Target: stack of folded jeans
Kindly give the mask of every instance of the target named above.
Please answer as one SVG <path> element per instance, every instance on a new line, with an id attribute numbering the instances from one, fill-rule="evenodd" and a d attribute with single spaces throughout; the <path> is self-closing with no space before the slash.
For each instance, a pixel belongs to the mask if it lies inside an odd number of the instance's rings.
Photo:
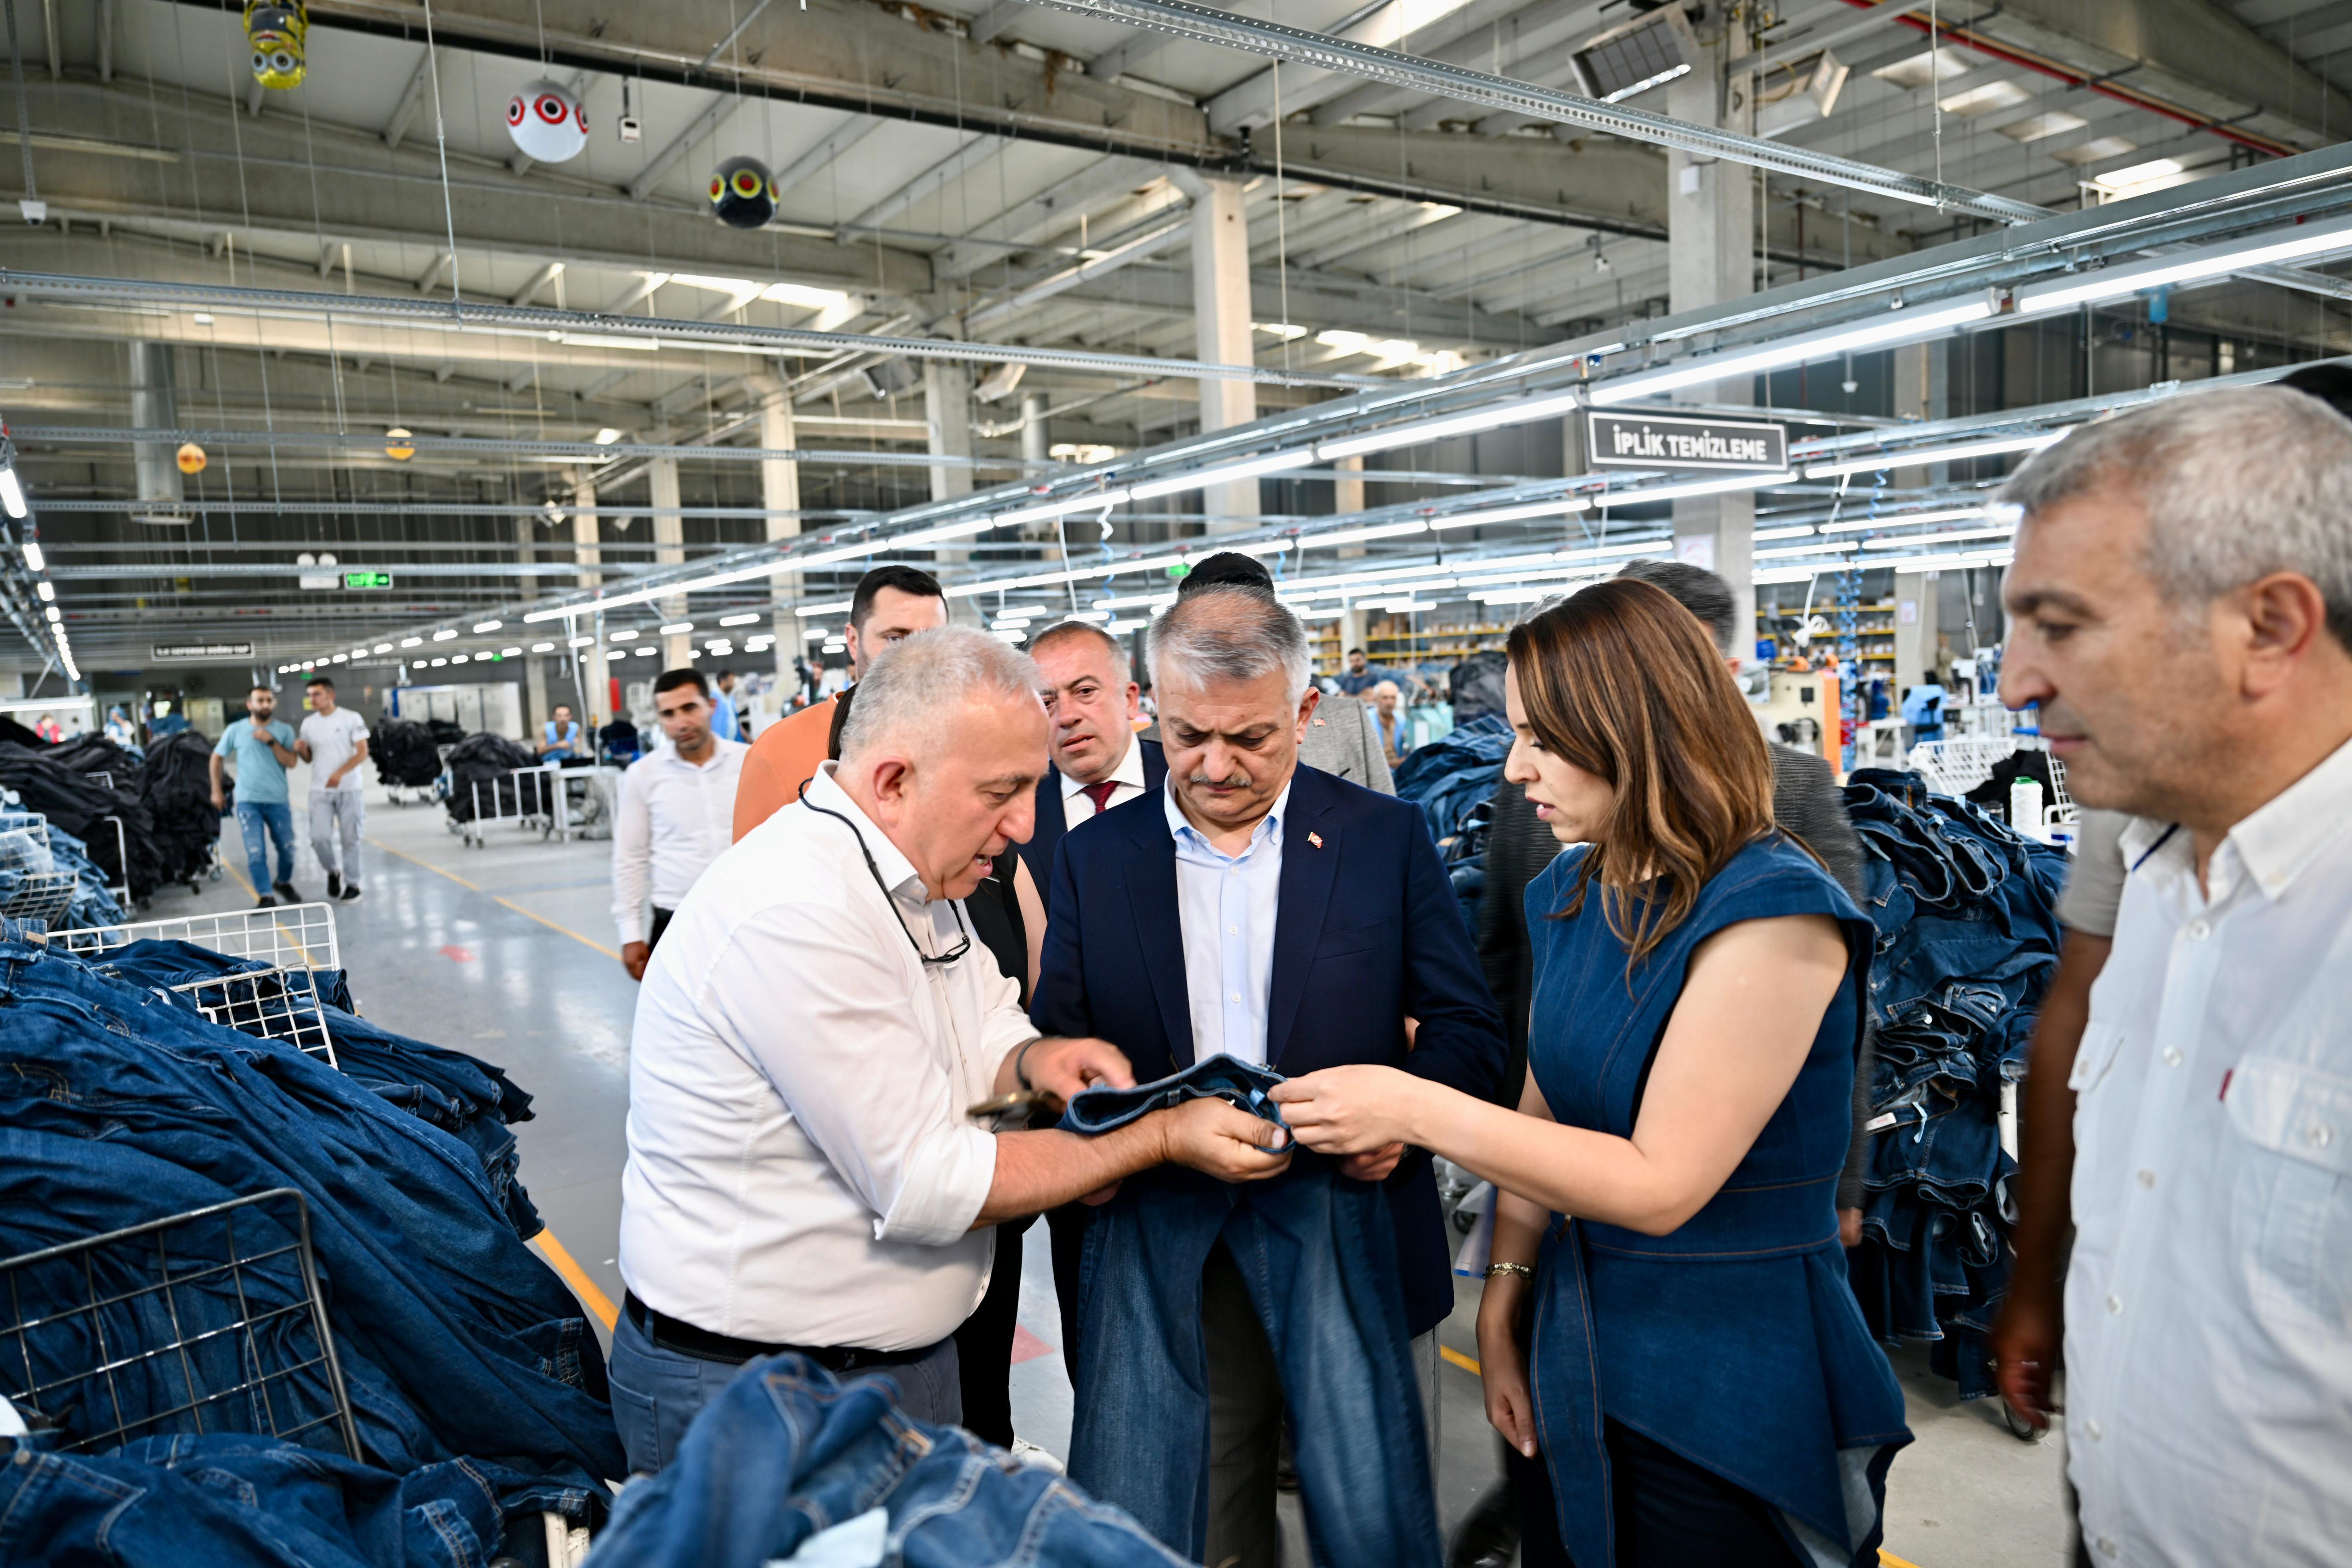
<path id="1" fill-rule="evenodd" d="M 898 1410 L 887 1374 L 841 1381 L 800 1355 L 785 1354 L 748 1364 L 694 1419 L 673 1462 L 625 1490 L 588 1561 L 589 1568 L 757 1568 L 781 1561 L 936 1568 L 1020 1563 L 1046 1568 L 1181 1568 L 1187 1561 L 1166 1551 L 1120 1510 L 1097 1502 L 1056 1473 L 1024 1465 L 960 1428 L 916 1422 Z"/>
<path id="2" fill-rule="evenodd" d="M 1395 771 L 1397 795 L 1419 804 L 1447 863 L 1449 878 L 1467 926 L 1476 932 L 1485 882 L 1485 844 L 1490 814 L 1486 807 L 1496 787 L 1513 738 L 1507 721 L 1499 712 L 1490 712 L 1460 724 L 1442 738 L 1414 749 Z"/>
<path id="3" fill-rule="evenodd" d="M 498 1469 L 497 1494 L 510 1517 L 549 1510 L 587 1523 L 608 1501 L 603 1480 L 625 1474 L 595 1338 L 567 1288 L 522 1240 L 473 1146 L 287 1043 L 253 1038 L 208 1022 L 183 999 L 131 977 L 125 963 L 173 974 L 167 954 L 110 955 L 92 964 L 30 942 L 12 922 L 0 924 L 0 1259 L 16 1256 L 281 1187 L 304 1196 L 323 1299 L 367 1460 L 399 1476 L 461 1457 Z M 181 1331 L 226 1326 L 298 1300 L 302 1282 L 283 1260 L 175 1292 Z M 39 1349 L 54 1368 L 95 1365 L 105 1360 L 88 1319 L 58 1319 Z M 130 1377 L 112 1389 L 125 1421 L 172 1409 L 169 1388 Z M 197 1429 L 184 1416 L 152 1428 L 163 1436 Z M 39 1301 L 14 1301 L 17 1315 L 39 1316 Z"/>
<path id="4" fill-rule="evenodd" d="M 1876 1056 L 1872 1090 L 1874 1134 L 1865 1178 L 1864 1241 L 1851 1260 L 1851 1276 L 1867 1322 L 1884 1342 L 1933 1341 L 1933 1364 L 1971 1399 L 1994 1392 L 1983 1343 L 2008 1283 L 2009 1185 L 2015 1168 L 1998 1134 L 2003 1087 L 2023 1075 L 2039 1003 L 2055 969 L 2061 936 L 2054 909 L 2065 875 L 2064 853 L 2020 836 L 1969 802 L 1931 793 L 1917 774 L 1862 768 L 1846 784 L 1846 805 L 1866 853 L 1864 908 L 1877 930 L 1870 996 Z"/>
<path id="5" fill-rule="evenodd" d="M 47 831 L 51 859 L 58 870 L 70 870 L 76 876 L 76 896 L 60 921 L 53 924 L 51 929 L 81 929 L 121 923 L 128 917 L 101 868 L 90 858 L 85 842 L 51 823 Z"/>

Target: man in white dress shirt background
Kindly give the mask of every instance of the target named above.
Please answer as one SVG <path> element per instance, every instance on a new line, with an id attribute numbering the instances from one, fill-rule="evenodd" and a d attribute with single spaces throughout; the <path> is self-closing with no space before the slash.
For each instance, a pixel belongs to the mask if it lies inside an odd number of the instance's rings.
<path id="1" fill-rule="evenodd" d="M 2000 682 L 2008 705 L 2040 704 L 2040 724 L 2077 800 L 2137 817 L 2122 836 L 2128 878 L 2068 1084 L 2076 1094 L 2071 1217 L 2077 1229 L 2063 1299 L 2069 1475 L 2077 1493 L 2084 1563 L 2340 1564 L 2352 1536 L 2352 423 L 2300 392 L 2267 387 L 2191 394 L 2082 429 L 2026 464 L 2002 494 L 2024 512 L 2003 594 L 2012 620 Z M 2026 1369 L 2003 1368 L 2011 1386 L 2033 1386 Z"/>
<path id="2" fill-rule="evenodd" d="M 702 674 L 688 667 L 664 672 L 653 685 L 657 719 L 667 744 L 641 758 L 625 771 L 614 832 L 614 911 L 621 942 L 621 962 L 633 979 L 642 980 L 646 964 L 686 894 L 713 861 L 730 845 L 737 784 L 748 746 L 714 731 L 713 698 Z"/>
<path id="3" fill-rule="evenodd" d="M 889 1371 L 917 1419 L 954 1421 L 961 1413 L 953 1333 L 986 1291 L 995 1224 L 1087 1195 L 1171 1158 L 1229 1180 L 1273 1176 L 1287 1166 L 1279 1131 L 1221 1101 L 1197 1100 L 1090 1140 L 1052 1130 L 994 1133 L 974 1107 L 1032 1088 L 1063 1100 L 1092 1082 L 1131 1083 L 1125 1057 L 1101 1040 L 1041 1038 L 1019 1007 L 1017 987 L 974 941 L 960 902 L 1030 825 L 1047 746 L 1035 664 L 979 631 L 948 628 L 916 634 L 877 656 L 865 672 L 836 761 L 824 763 L 801 801 L 780 810 L 721 855 L 688 895 L 647 968 L 635 1021 L 619 1264 L 627 1290 L 609 1362 L 614 1414 L 633 1470 L 656 1471 L 672 1458 L 691 1417 L 751 1357 L 789 1348 L 836 1372 Z"/>

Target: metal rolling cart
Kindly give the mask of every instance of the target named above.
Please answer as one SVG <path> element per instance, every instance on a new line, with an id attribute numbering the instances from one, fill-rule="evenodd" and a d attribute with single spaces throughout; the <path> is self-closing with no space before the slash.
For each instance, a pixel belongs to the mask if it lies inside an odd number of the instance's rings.
<path id="1" fill-rule="evenodd" d="M 623 769 L 604 762 L 587 767 L 547 765 L 543 770 L 552 781 L 551 795 L 551 818 L 544 836 L 567 843 L 573 838 L 610 838 L 616 808 Z"/>
<path id="2" fill-rule="evenodd" d="M 318 977 L 320 971 L 341 968 L 332 907 L 324 902 L 150 920 L 51 933 L 47 941 L 79 956 L 97 956 L 142 939 L 182 940 L 230 956 L 258 962 L 263 967 L 180 984 L 170 989 L 187 998 L 211 1021 L 261 1038 L 287 1040 L 331 1066 L 338 1066 Z"/>
<path id="3" fill-rule="evenodd" d="M 535 766 L 507 770 L 490 788 L 487 799 L 478 780 L 467 786 L 474 814 L 468 821 L 451 821 L 448 825 L 470 848 L 487 848 L 488 829 L 498 824 L 510 824 L 520 831 L 539 830 L 543 839 L 553 831 L 560 808 L 556 801 L 564 791 L 551 781 L 549 768 Z"/>
<path id="4" fill-rule="evenodd" d="M 0 805 L 0 873 L 12 873 L 13 889 L 0 903 L 0 915 L 22 921 L 55 922 L 65 915 L 76 896 L 77 880 L 73 873 L 58 869 L 50 848 L 47 818 L 44 814 Z"/>

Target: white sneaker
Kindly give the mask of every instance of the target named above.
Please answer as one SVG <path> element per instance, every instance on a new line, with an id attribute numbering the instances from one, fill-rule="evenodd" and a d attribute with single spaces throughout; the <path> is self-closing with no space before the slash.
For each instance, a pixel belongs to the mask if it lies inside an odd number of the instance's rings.
<path id="1" fill-rule="evenodd" d="M 1047 1470 L 1058 1474 L 1066 1473 L 1066 1468 L 1064 1462 L 1048 1450 L 1017 1436 L 1009 1452 L 1016 1461 L 1025 1466 Z"/>

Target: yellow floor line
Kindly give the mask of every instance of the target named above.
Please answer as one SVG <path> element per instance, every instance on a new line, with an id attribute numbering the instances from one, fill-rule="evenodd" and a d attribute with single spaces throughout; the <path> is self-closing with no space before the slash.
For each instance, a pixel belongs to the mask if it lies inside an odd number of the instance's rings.
<path id="1" fill-rule="evenodd" d="M 472 891 L 483 894 L 500 904 L 617 961 L 621 956 L 616 950 L 555 922 L 508 898 L 490 893 L 480 885 L 438 865 L 376 841 L 364 841 L 375 848 L 441 875 Z"/>
<path id="2" fill-rule="evenodd" d="M 1450 1347 L 1440 1345 L 1439 1352 L 1441 1358 L 1475 1375 L 1481 1375 L 1481 1366 L 1478 1361 Z"/>
<path id="3" fill-rule="evenodd" d="M 300 956 L 304 964 L 316 967 L 307 948 L 296 935 L 280 921 L 273 920 L 273 925 Z M 222 861 L 223 868 L 232 879 L 257 902 L 261 895 L 247 875 L 239 871 L 224 857 Z"/>
<path id="4" fill-rule="evenodd" d="M 617 1312 L 614 1304 L 551 1231 L 544 1228 L 531 1240 L 582 1301 L 611 1331 L 616 1323 Z"/>
<path id="5" fill-rule="evenodd" d="M 1882 1568 L 1917 1568 L 1916 1564 L 1896 1556 L 1882 1548 L 1878 1553 Z"/>

